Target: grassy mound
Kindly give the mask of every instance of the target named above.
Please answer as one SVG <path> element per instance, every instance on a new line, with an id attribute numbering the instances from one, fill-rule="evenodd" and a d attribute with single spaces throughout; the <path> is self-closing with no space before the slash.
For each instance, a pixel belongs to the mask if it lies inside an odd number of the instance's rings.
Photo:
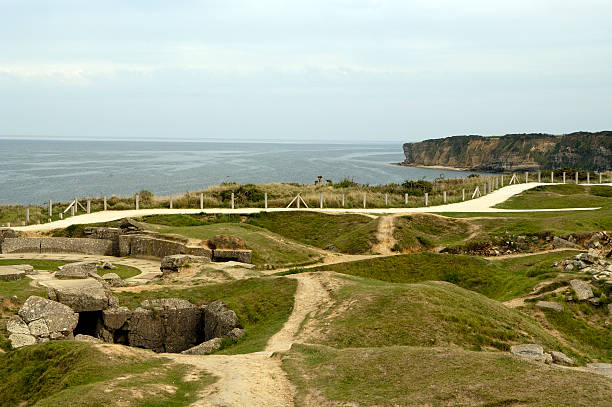
<path id="1" fill-rule="evenodd" d="M 294 345 L 288 355 L 283 358 L 283 367 L 298 390 L 296 404 L 327 405 L 327 400 L 353 405 L 452 406 L 566 406 L 608 406 L 612 395 L 612 384 L 608 379 L 586 373 L 556 369 L 543 365 L 529 363 L 502 353 L 494 352 L 474 352 L 456 349 L 409 347 L 393 347 L 338 350 L 324 346 Z"/>
<path id="2" fill-rule="evenodd" d="M 90 407 L 95 406 L 123 405 L 156 406 L 186 406 L 195 400 L 199 388 L 214 381 L 211 375 L 201 375 L 202 380 L 186 382 L 182 379 L 187 371 L 185 366 L 169 364 L 166 359 L 156 357 L 149 353 L 143 354 L 119 352 L 115 354 L 110 351 L 103 352 L 92 345 L 69 341 L 52 341 L 47 343 L 26 347 L 15 351 L 0 355 L 0 405 L 8 407 L 13 406 L 53 406 L 62 405 Z"/>
<path id="3" fill-rule="evenodd" d="M 534 209 L 557 208 L 602 207 L 612 208 L 612 201 L 608 198 L 612 196 L 612 187 L 606 186 L 585 186 L 573 184 L 563 184 L 559 185 L 541 186 L 533 188 L 511 198 L 496 206 L 500 208 L 511 209 Z"/>
<path id="4" fill-rule="evenodd" d="M 242 223 L 215 223 L 211 224 L 198 226 L 188 226 L 164 227 L 158 230 L 162 233 L 169 233 L 182 235 L 186 237 L 204 240 L 211 238 L 217 235 L 231 235 L 236 236 L 242 239 L 246 242 L 247 247 L 253 250 L 253 263 L 260 266 L 266 264 L 274 266 L 284 266 L 304 264 L 309 264 L 318 260 L 320 256 L 317 252 L 308 248 L 284 241 L 284 239 L 256 226 Z"/>
<path id="5" fill-rule="evenodd" d="M 399 217 L 395 219 L 394 237 L 397 241 L 397 251 L 417 251 L 431 248 L 441 245 L 447 245 L 461 242 L 468 237 L 469 225 L 467 222 L 456 219 L 443 217 L 432 215 L 411 215 L 409 216 Z"/>
<path id="6" fill-rule="evenodd" d="M 293 298 L 297 285 L 296 280 L 285 278 L 253 278 L 214 285 L 199 286 L 182 289 L 160 287 L 160 290 L 144 291 L 138 293 L 118 292 L 116 294 L 121 304 L 133 308 L 145 299 L 164 298 L 174 297 L 188 300 L 200 305 L 209 303 L 219 299 L 224 301 L 237 315 L 246 332 L 245 336 L 236 344 L 226 349 L 223 353 L 246 353 L 264 350 L 268 339 L 281 328 L 288 318 L 293 308 Z"/>
<path id="7" fill-rule="evenodd" d="M 369 252 L 372 246 L 376 241 L 376 233 L 378 220 L 359 215 L 332 215 L 310 212 L 277 212 L 273 213 L 263 213 L 250 216 L 246 222 L 267 229 L 284 237 L 306 244 L 320 248 L 336 250 L 343 253 L 356 254 Z"/>
<path id="8" fill-rule="evenodd" d="M 336 302 L 328 314 L 313 322 L 317 333 L 310 343 L 317 343 L 338 348 L 395 346 L 457 346 L 472 350 L 491 349 L 508 350 L 513 343 L 539 343 L 547 349 L 568 351 L 558 340 L 541 328 L 534 320 L 519 312 L 477 293 L 443 282 L 428 282 L 417 284 L 392 284 L 371 280 L 346 277 L 346 282 L 335 292 Z"/>
<path id="9" fill-rule="evenodd" d="M 539 255 L 535 255 L 499 260 L 488 260 L 472 256 L 439 254 L 435 253 L 420 253 L 378 258 L 330 265 L 320 266 L 311 270 L 330 270 L 340 273 L 397 283 L 413 283 L 431 280 L 440 281 L 446 281 L 502 301 L 526 294 L 540 281 L 553 278 L 558 274 L 558 270 L 550 267 L 553 262 L 568 258 L 576 252 L 570 251 L 564 251 Z"/>

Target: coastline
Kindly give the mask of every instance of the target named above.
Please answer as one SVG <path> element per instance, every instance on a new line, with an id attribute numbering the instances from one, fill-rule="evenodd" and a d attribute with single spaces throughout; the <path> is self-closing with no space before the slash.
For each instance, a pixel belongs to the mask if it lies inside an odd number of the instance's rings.
<path id="1" fill-rule="evenodd" d="M 402 162 L 400 163 L 393 163 L 396 165 L 401 166 L 418 168 L 427 169 L 436 169 L 454 171 L 474 171 L 474 170 L 467 168 L 462 168 L 446 166 L 441 166 L 437 165 L 433 166 L 420 165 L 416 164 L 407 164 Z"/>

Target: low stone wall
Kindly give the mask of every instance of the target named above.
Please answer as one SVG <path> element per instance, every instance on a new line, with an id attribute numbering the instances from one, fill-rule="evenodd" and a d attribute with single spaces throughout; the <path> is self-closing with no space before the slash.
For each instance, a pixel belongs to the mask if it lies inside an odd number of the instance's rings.
<path id="1" fill-rule="evenodd" d="M 232 260 L 244 263 L 252 263 L 252 251 L 240 249 L 236 250 L 228 249 L 215 249 L 213 253 L 213 261 L 228 261 Z"/>
<path id="2" fill-rule="evenodd" d="M 119 228 L 97 227 L 89 227 L 84 229 L 84 233 L 88 238 L 93 239 L 97 239 L 108 240 L 112 241 L 112 256 L 120 256 L 119 242 L 119 238 L 122 232 Z"/>
<path id="3" fill-rule="evenodd" d="M 53 238 L 6 238 L 2 244 L 2 253 L 76 253 L 96 255 L 112 255 L 113 251 L 112 247 L 114 243 L 110 240 L 104 239 L 72 238 Z"/>
<path id="4" fill-rule="evenodd" d="M 178 241 L 167 240 L 145 235 L 121 235 L 119 238 L 119 256 L 127 256 L 153 258 L 157 258 L 161 259 L 169 255 L 182 254 L 186 254 L 205 257 L 212 258 L 212 251 L 206 247 L 196 246 L 189 246 Z"/>

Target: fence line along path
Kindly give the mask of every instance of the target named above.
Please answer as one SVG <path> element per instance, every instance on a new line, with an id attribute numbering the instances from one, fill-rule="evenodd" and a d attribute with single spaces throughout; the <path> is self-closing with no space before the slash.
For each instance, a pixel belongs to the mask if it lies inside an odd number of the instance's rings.
<path id="1" fill-rule="evenodd" d="M 245 215 L 263 212 L 278 212 L 309 211 L 335 214 L 346 213 L 364 214 L 443 213 L 456 212 L 479 213 L 508 212 L 545 212 L 594 210 L 600 208 L 572 208 L 550 209 L 501 209 L 493 207 L 512 197 L 525 191 L 541 185 L 554 185 L 535 182 L 509 185 L 479 197 L 461 202 L 435 206 L 408 208 L 374 208 L 370 209 L 364 208 L 245 208 L 231 209 L 223 208 L 211 209 L 189 208 L 174 209 L 166 208 L 126 210 L 103 211 L 79 215 L 48 223 L 16 227 L 15 230 L 30 231 L 48 231 L 63 228 L 77 224 L 86 224 L 108 222 L 128 217 L 139 217 L 153 215 L 186 214 L 241 214 Z"/>

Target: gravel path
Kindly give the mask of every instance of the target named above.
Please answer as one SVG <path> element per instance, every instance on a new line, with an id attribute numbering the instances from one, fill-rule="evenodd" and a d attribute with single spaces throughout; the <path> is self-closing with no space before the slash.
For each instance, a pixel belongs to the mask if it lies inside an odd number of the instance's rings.
<path id="1" fill-rule="evenodd" d="M 324 209 L 312 208 L 308 209 L 284 208 L 267 208 L 213 209 L 149 209 L 114 211 L 104 211 L 80 215 L 49 223 L 17 227 L 13 229 L 25 231 L 48 231 L 60 228 L 64 228 L 74 224 L 86 224 L 108 222 L 128 217 L 139 217 L 153 215 L 176 214 L 195 214 L 199 213 L 214 214 L 251 214 L 263 212 L 276 212 L 307 211 L 329 213 L 385 214 L 434 213 L 455 212 L 488 213 L 495 212 L 544 212 L 593 210 L 598 208 L 533 209 L 525 210 L 513 210 L 492 208 L 513 196 L 540 185 L 552 185 L 551 184 L 534 183 L 516 184 L 507 186 L 481 197 L 463 202 L 437 206 L 414 208 L 381 208 L 371 209 L 349 208 L 334 208 Z"/>

